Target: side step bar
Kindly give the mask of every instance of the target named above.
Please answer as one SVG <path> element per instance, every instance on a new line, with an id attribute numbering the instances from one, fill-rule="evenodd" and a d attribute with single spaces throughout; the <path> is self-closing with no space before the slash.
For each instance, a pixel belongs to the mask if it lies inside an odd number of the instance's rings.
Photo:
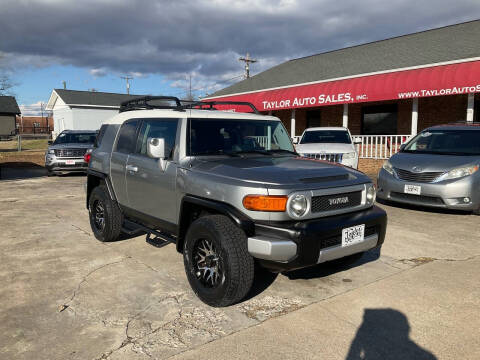
<path id="1" fill-rule="evenodd" d="M 142 233 L 146 233 L 146 242 L 155 247 L 160 248 L 165 246 L 171 243 L 176 243 L 176 238 L 163 233 L 156 230 L 151 229 L 140 224 L 134 222 L 124 218 L 124 223 L 122 227 L 122 232 L 123 232 L 129 235 L 136 235 Z"/>

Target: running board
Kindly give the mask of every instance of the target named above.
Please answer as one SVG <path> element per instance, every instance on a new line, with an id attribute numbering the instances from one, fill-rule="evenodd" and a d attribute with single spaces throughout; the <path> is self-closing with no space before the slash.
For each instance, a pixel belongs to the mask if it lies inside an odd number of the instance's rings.
<path id="1" fill-rule="evenodd" d="M 146 242 L 155 247 L 160 248 L 165 246 L 171 243 L 176 243 L 176 239 L 164 233 L 154 230 L 142 225 L 127 219 L 125 219 L 122 228 L 122 232 L 132 236 L 142 233 L 146 233 Z"/>
<path id="2" fill-rule="evenodd" d="M 149 244 L 158 248 L 161 248 L 171 243 L 176 243 L 176 239 L 170 237 L 165 234 L 152 230 L 149 230 L 151 231 L 147 233 L 146 238 L 146 242 Z"/>

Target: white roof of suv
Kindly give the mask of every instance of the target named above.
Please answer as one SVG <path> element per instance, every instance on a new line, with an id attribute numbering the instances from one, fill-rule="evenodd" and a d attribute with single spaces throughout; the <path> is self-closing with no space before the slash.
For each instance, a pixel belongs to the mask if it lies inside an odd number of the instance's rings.
<path id="1" fill-rule="evenodd" d="M 133 110 L 120 113 L 105 121 L 104 124 L 121 124 L 127 120 L 134 118 L 197 118 L 195 117 L 206 119 L 204 118 L 219 119 L 234 119 L 257 120 L 265 120 L 280 121 L 277 117 L 265 115 L 261 115 L 250 113 L 245 113 L 215 110 L 202 110 L 188 109 L 181 111 L 170 109 L 143 109 L 141 110 Z"/>

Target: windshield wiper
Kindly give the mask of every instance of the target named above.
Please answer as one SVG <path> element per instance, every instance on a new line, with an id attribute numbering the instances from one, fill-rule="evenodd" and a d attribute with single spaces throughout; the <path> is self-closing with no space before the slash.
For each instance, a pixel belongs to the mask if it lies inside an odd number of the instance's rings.
<path id="1" fill-rule="evenodd" d="M 236 151 L 232 153 L 235 154 L 243 154 L 256 153 L 266 155 L 270 155 L 270 152 L 265 150 L 239 150 L 241 151 Z"/>
<path id="2" fill-rule="evenodd" d="M 282 152 L 298 156 L 299 154 L 297 152 L 284 149 L 273 149 L 269 150 L 265 150 L 268 151 L 269 153 L 278 152 Z"/>
<path id="3" fill-rule="evenodd" d="M 241 156 L 236 153 L 238 152 L 225 152 L 222 150 L 209 150 L 211 151 L 206 151 L 193 154 L 192 156 L 221 156 L 223 155 L 233 157 L 239 157 Z"/>

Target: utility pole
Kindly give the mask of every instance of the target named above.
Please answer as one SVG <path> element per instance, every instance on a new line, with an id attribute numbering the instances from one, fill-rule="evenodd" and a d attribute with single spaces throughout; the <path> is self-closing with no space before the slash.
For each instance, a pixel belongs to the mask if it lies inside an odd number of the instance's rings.
<path id="1" fill-rule="evenodd" d="M 258 61 L 258 60 L 250 58 L 250 56 L 248 52 L 245 57 L 243 57 L 239 58 L 239 61 L 241 61 L 245 62 L 245 78 L 249 78 L 250 76 L 250 63 L 254 63 Z"/>
<path id="2" fill-rule="evenodd" d="M 129 80 L 131 80 L 134 78 L 131 76 L 122 76 L 119 78 L 126 80 L 126 86 L 127 94 L 130 94 L 130 85 Z"/>

